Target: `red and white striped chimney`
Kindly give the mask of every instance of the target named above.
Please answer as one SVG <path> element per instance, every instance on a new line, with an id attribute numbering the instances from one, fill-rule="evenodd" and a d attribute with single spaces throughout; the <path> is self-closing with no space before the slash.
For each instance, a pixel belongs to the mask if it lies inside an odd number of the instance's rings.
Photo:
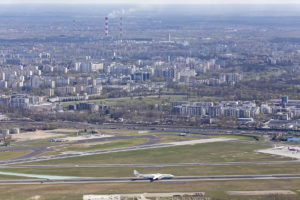
<path id="1" fill-rule="evenodd" d="M 121 35 L 119 35 L 121 40 L 123 36 L 123 19 L 124 18 L 120 17 L 119 32 L 120 30 L 119 34 Z"/>
<path id="2" fill-rule="evenodd" d="M 108 17 L 105 17 L 105 28 L 104 26 L 105 32 L 105 36 L 107 37 L 109 33 L 109 28 Z"/>

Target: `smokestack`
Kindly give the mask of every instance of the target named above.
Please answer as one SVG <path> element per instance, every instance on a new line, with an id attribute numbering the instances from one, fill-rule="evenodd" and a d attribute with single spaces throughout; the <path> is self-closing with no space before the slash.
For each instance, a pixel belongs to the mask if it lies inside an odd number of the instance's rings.
<path id="1" fill-rule="evenodd" d="M 108 17 L 105 17 L 105 36 L 107 37 L 109 33 L 109 28 Z"/>
<path id="2" fill-rule="evenodd" d="M 120 31 L 119 33 L 120 35 L 119 34 L 121 41 L 123 37 L 123 19 L 124 18 L 120 17 L 119 31 Z"/>

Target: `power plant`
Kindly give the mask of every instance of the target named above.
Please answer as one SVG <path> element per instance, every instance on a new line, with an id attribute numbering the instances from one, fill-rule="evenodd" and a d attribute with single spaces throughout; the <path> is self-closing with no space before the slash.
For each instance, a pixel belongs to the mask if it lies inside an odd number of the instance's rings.
<path id="1" fill-rule="evenodd" d="M 120 17 L 119 31 L 119 35 L 121 41 L 123 37 L 123 17 Z"/>
<path id="2" fill-rule="evenodd" d="M 120 20 L 118 21 L 114 20 L 110 22 L 111 18 L 110 19 L 107 15 L 104 19 L 104 34 L 105 38 L 112 38 L 122 40 L 123 36 L 123 18 L 122 16 L 118 18 Z M 112 27 L 111 25 L 112 23 L 114 28 L 110 28 Z M 116 32 L 113 34 L 114 30 Z"/>

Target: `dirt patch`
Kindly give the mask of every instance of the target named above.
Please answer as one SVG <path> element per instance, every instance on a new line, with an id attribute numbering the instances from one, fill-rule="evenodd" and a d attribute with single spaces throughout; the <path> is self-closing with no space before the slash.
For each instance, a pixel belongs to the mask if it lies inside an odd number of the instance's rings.
<path id="1" fill-rule="evenodd" d="M 41 198 L 41 196 L 38 195 L 28 198 L 28 200 L 40 200 Z"/>
<path id="2" fill-rule="evenodd" d="M 298 152 L 289 151 L 287 147 L 286 147 L 282 149 L 277 149 L 271 148 L 267 149 L 257 150 L 257 152 L 262 153 L 277 155 L 285 157 L 296 158 L 296 159 L 300 159 L 300 153 Z"/>
<path id="3" fill-rule="evenodd" d="M 103 141 L 101 142 L 94 142 L 88 143 L 74 144 L 70 145 L 73 147 L 83 148 L 87 148 L 95 145 L 99 145 L 106 144 L 114 142 L 115 141 Z"/>
<path id="4" fill-rule="evenodd" d="M 108 135 L 84 135 L 84 136 L 68 137 L 64 138 L 65 140 L 70 141 L 76 141 L 90 139 L 103 138 L 112 137 L 114 136 Z"/>
<path id="5" fill-rule="evenodd" d="M 99 132 L 105 134 L 127 134 L 138 133 L 138 130 L 134 130 L 118 129 L 98 129 Z"/>
<path id="6" fill-rule="evenodd" d="M 188 195 L 189 196 L 194 195 L 201 196 L 205 196 L 205 192 L 177 192 L 175 193 L 142 193 L 126 194 L 119 194 L 120 196 L 128 198 L 134 198 L 142 196 L 148 198 L 154 198 L 167 197 L 180 196 L 184 196 Z"/>
<path id="7" fill-rule="evenodd" d="M 227 194 L 232 195 L 243 195 L 247 196 L 258 195 L 275 195 L 273 194 L 278 195 L 295 195 L 296 193 L 292 191 L 288 190 L 268 190 L 264 191 L 228 191 Z"/>
<path id="8" fill-rule="evenodd" d="M 206 139 L 194 140 L 186 141 L 172 142 L 168 144 L 172 144 L 176 146 L 187 145 L 192 145 L 206 143 L 210 143 L 219 142 L 230 141 L 233 139 L 227 138 L 214 138 L 210 139 Z"/>
<path id="9" fill-rule="evenodd" d="M 49 130 L 45 131 L 41 130 L 39 130 L 32 132 L 28 132 L 17 134 L 12 135 L 13 140 L 17 141 L 18 142 L 34 140 L 43 139 L 53 138 L 58 137 L 62 137 L 66 135 L 61 134 L 57 133 L 60 131 L 58 130 Z"/>

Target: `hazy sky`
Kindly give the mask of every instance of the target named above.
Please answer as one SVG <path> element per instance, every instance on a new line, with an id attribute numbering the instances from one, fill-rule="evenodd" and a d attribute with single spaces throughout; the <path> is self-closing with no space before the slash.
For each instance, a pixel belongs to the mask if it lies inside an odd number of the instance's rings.
<path id="1" fill-rule="evenodd" d="M 94 3 L 101 4 L 115 3 L 124 4 L 300 4 L 300 0 L 0 0 L 0 4 L 6 4 L 27 3 L 53 3 L 74 4 L 90 4 Z"/>

